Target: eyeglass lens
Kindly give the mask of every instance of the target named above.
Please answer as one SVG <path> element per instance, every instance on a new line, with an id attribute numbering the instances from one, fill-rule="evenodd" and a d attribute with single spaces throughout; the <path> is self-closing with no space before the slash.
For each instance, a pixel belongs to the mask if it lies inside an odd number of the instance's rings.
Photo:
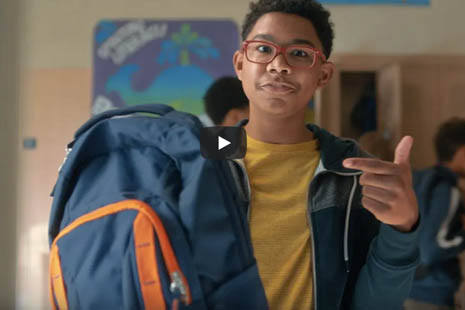
<path id="1" fill-rule="evenodd" d="M 292 66 L 301 67 L 305 67 L 312 66 L 315 60 L 316 53 L 313 49 L 302 46 L 291 46 L 286 46 L 285 53 L 285 57 L 288 64 Z M 277 51 L 276 47 L 270 44 L 267 44 L 263 42 L 250 42 L 247 46 L 246 52 L 249 60 L 253 62 L 262 63 L 268 63 L 272 61 L 276 55 Z"/>

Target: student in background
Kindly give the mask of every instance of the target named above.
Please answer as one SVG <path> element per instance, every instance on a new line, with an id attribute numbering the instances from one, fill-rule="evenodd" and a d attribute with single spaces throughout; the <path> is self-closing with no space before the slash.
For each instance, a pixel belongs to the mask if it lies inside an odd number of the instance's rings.
<path id="1" fill-rule="evenodd" d="M 224 126 L 234 126 L 239 121 L 248 117 L 249 108 L 248 105 L 248 100 L 242 88 L 241 82 L 235 77 L 224 76 L 215 81 L 208 89 L 204 97 L 205 110 L 209 118 L 212 120 L 215 125 Z"/>
<path id="2" fill-rule="evenodd" d="M 458 184 L 462 183 L 465 176 L 465 119 L 453 118 L 442 124 L 437 132 L 434 142 L 439 163 L 433 167 L 414 173 L 414 186 L 418 200 L 422 222 L 420 229 L 420 257 L 421 263 L 417 271 L 413 284 L 410 299 L 405 303 L 406 310 L 445 310 L 454 309 L 454 294 L 460 285 L 461 277 L 458 256 L 465 248 L 465 230 L 462 223 L 462 217 L 465 212 L 463 196 L 460 191 Z"/>

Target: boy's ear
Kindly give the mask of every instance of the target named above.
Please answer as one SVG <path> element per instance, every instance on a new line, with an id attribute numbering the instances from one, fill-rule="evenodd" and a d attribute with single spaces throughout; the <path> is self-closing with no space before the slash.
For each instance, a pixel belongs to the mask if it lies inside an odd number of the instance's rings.
<path id="1" fill-rule="evenodd" d="M 460 146 L 456 152 L 456 154 L 460 159 L 460 161 L 465 162 L 465 145 L 461 145 L 463 146 Z"/>
<path id="2" fill-rule="evenodd" d="M 236 51 L 233 56 L 233 65 L 237 76 L 239 80 L 242 80 L 241 75 L 242 75 L 243 59 L 244 54 L 239 51 Z"/>
<path id="3" fill-rule="evenodd" d="M 331 62 L 327 62 L 321 65 L 320 79 L 318 81 L 318 87 L 322 87 L 328 84 L 332 77 L 334 70 L 334 64 Z"/>
<path id="4" fill-rule="evenodd" d="M 464 196 L 465 194 L 465 145 L 461 145 L 455 153 L 452 159 L 453 164 L 457 167 L 457 171 L 454 171 L 459 174 L 459 176 L 463 178 L 462 185 L 464 185 L 463 189 L 464 191 Z"/>

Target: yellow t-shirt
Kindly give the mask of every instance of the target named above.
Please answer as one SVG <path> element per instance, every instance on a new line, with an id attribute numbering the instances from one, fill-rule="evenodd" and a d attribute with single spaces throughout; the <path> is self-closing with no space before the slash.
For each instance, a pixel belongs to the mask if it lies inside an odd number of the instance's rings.
<path id="1" fill-rule="evenodd" d="M 303 309 L 313 309 L 313 287 L 311 242 L 307 211 L 308 191 L 309 185 L 319 161 L 318 140 L 295 144 L 269 144 L 247 137 L 247 152 L 244 159 L 251 186 L 250 228 L 254 254 L 257 260 L 260 275 L 264 286 L 270 309 L 280 310 Z"/>

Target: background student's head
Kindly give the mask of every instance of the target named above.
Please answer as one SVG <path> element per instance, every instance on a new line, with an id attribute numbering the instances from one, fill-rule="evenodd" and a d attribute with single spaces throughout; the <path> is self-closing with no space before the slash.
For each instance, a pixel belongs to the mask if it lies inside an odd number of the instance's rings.
<path id="1" fill-rule="evenodd" d="M 434 139 L 434 143 L 437 157 L 439 162 L 446 165 L 461 177 L 465 177 L 465 119 L 463 118 L 454 117 L 441 124 Z"/>
<path id="2" fill-rule="evenodd" d="M 232 126 L 242 119 L 247 118 L 248 116 L 249 107 L 248 100 L 243 90 L 241 82 L 235 77 L 224 76 L 215 81 L 208 89 L 204 97 L 204 101 L 206 113 L 215 125 L 228 126 Z"/>

